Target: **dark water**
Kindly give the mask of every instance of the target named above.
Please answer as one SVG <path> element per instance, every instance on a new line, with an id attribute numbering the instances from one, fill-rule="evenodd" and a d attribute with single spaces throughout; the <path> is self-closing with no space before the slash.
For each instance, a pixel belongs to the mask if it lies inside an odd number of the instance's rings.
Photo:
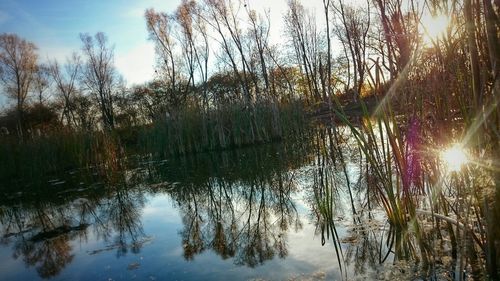
<path id="1" fill-rule="evenodd" d="M 329 156 L 329 145 L 320 134 L 307 143 L 268 145 L 218 153 L 192 155 L 181 159 L 155 160 L 150 157 L 129 156 L 127 168 L 111 171 L 103 167 L 71 171 L 30 182 L 17 181 L 4 186 L 0 204 L 0 280 L 35 280 L 42 279 L 65 280 L 339 280 L 346 276 L 372 279 L 377 274 L 380 262 L 386 255 L 388 245 L 382 243 L 387 226 L 376 212 L 366 212 L 369 197 L 358 178 L 360 168 L 356 149 L 349 149 L 349 140 L 337 140 L 345 145 L 341 162 Z"/>

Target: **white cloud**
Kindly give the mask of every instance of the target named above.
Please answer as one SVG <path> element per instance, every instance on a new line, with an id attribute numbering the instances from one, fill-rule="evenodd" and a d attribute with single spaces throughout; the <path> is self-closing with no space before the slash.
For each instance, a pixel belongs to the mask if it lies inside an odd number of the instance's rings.
<path id="1" fill-rule="evenodd" d="M 118 70 L 123 76 L 127 82 L 128 86 L 135 84 L 139 84 L 153 79 L 154 73 L 155 54 L 154 45 L 150 42 L 145 42 L 134 47 L 128 51 L 121 54 L 117 53 L 115 55 L 115 64 Z"/>
<path id="2" fill-rule="evenodd" d="M 122 16 L 126 18 L 137 18 L 144 19 L 145 10 L 149 8 L 153 8 L 159 11 L 163 12 L 167 12 L 169 13 L 174 11 L 181 2 L 180 0 L 172 0 L 168 1 L 160 0 L 148 0 L 144 1 L 137 1 L 134 6 L 129 6 L 129 8 L 125 9 Z"/>
<path id="3" fill-rule="evenodd" d="M 123 15 L 124 18 L 136 18 L 142 19 L 144 16 L 146 8 L 144 7 L 134 7 L 136 8 L 132 8 L 125 11 Z"/>
<path id="4" fill-rule="evenodd" d="M 57 46 L 52 44 L 42 44 L 39 50 L 39 56 L 40 62 L 44 63 L 48 63 L 50 59 L 50 61 L 57 60 L 59 63 L 64 64 L 66 63 L 66 59 L 71 57 L 71 56 L 73 52 L 77 52 L 78 53 L 80 51 L 78 46 L 73 47 L 65 46 L 64 47 L 60 45 Z"/>

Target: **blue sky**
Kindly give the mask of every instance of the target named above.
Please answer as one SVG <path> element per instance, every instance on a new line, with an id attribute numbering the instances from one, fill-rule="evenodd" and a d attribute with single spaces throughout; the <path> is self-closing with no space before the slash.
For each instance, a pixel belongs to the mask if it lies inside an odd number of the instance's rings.
<path id="1" fill-rule="evenodd" d="M 144 10 L 151 7 L 158 10 L 172 12 L 181 0 L 138 0 L 132 1 L 114 0 L 3 0 L 0 3 L 0 33 L 15 33 L 22 37 L 35 43 L 39 48 L 39 54 L 42 61 L 48 58 L 62 61 L 74 51 L 80 51 L 80 45 L 79 33 L 88 33 L 92 34 L 101 31 L 107 34 L 110 43 L 115 46 L 115 63 L 119 70 L 130 84 L 143 82 L 151 77 L 154 61 L 154 51 L 152 43 L 147 40 L 147 33 L 144 18 Z"/>
<path id="2" fill-rule="evenodd" d="M 101 31 L 107 34 L 110 44 L 115 46 L 115 64 L 118 70 L 126 80 L 128 85 L 138 84 L 152 79 L 154 71 L 154 46 L 148 39 L 144 16 L 145 9 L 153 8 L 159 11 L 173 12 L 182 0 L 33 0 L 0 0 L 0 33 L 16 33 L 21 37 L 35 43 L 39 48 L 39 54 L 41 61 L 57 59 L 62 63 L 75 51 L 80 51 L 81 45 L 79 37 L 80 33 L 94 34 Z M 286 0 L 247 0 L 254 9 L 262 10 L 270 7 L 272 23 L 271 37 L 280 38 L 282 20 L 286 5 Z M 0 93 L 0 110 L 5 104 L 5 98 Z M 313 0 L 315 4 L 319 6 L 321 0 Z M 311 4 L 304 0 L 304 4 Z"/>
<path id="3" fill-rule="evenodd" d="M 62 62 L 75 51 L 80 51 L 81 45 L 79 37 L 80 32 L 94 34 L 101 31 L 107 34 L 110 44 L 115 46 L 115 64 L 129 85 L 143 82 L 152 78 L 154 62 L 154 46 L 148 39 L 144 16 L 145 9 L 150 8 L 168 12 L 174 11 L 181 0 L 136 0 L 132 1 L 118 0 L 0 0 L 0 33 L 15 33 L 24 38 L 35 43 L 38 47 L 41 61 L 56 59 Z M 0 94 L 0 109 L 5 106 L 6 100 L 4 96 Z"/>

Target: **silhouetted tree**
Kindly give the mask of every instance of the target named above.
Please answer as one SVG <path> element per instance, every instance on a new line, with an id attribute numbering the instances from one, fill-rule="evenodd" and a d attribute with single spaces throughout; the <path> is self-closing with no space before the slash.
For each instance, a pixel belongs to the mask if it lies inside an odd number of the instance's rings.
<path id="1" fill-rule="evenodd" d="M 37 96 L 37 100 L 38 104 L 43 105 L 43 103 L 48 99 L 45 95 L 50 87 L 51 83 L 50 79 L 50 74 L 49 67 L 44 64 L 40 64 L 42 65 L 38 65 L 37 71 L 35 76 L 33 88 L 34 88 L 34 91 Z"/>
<path id="2" fill-rule="evenodd" d="M 36 53 L 37 47 L 32 43 L 21 38 L 14 34 L 0 34 L 0 79 L 4 86 L 5 93 L 11 98 L 16 99 L 17 121 L 17 129 L 20 138 L 23 134 L 23 113 L 27 97 L 37 72 L 37 61 L 38 57 Z"/>
<path id="3" fill-rule="evenodd" d="M 320 69 L 322 68 L 320 54 L 319 37 L 315 20 L 314 15 L 309 11 L 297 0 L 290 0 L 288 3 L 288 11 L 285 18 L 285 22 L 288 31 L 288 35 L 292 42 L 295 59 L 295 63 L 300 67 L 301 72 L 306 79 L 307 91 L 305 92 L 313 101 L 321 101 L 322 95 L 326 94 L 321 87 Z"/>
<path id="4" fill-rule="evenodd" d="M 352 63 L 352 73 L 349 65 L 348 67 L 348 77 L 353 77 L 353 87 L 355 90 L 355 98 L 357 99 L 361 92 L 365 79 L 366 74 L 367 48 L 367 38 L 370 27 L 370 2 L 367 1 L 366 8 L 356 7 L 346 5 L 342 0 L 338 0 L 338 4 L 333 4 L 333 9 L 338 22 L 336 26 L 336 34 L 343 46 L 345 55 L 348 61 Z M 346 82 L 347 90 L 351 88 L 349 82 Z"/>
<path id="5" fill-rule="evenodd" d="M 114 54 L 113 49 L 107 46 L 107 38 L 104 33 L 99 32 L 93 37 L 88 34 L 81 34 L 80 37 L 83 44 L 82 50 L 86 60 L 83 69 L 82 82 L 90 93 L 95 97 L 100 109 L 104 126 L 108 130 L 114 129 L 114 110 L 113 105 L 115 88 L 119 82 L 119 78 L 113 63 Z"/>
<path id="6" fill-rule="evenodd" d="M 75 52 L 70 59 L 68 58 L 63 71 L 57 61 L 55 61 L 50 64 L 49 70 L 52 77 L 55 82 L 58 91 L 61 97 L 63 104 L 63 108 L 62 117 L 66 119 L 66 122 L 68 126 L 76 125 L 77 121 L 74 112 L 75 108 L 74 101 L 74 97 L 78 91 L 76 86 L 76 82 L 81 68 L 80 58 Z"/>

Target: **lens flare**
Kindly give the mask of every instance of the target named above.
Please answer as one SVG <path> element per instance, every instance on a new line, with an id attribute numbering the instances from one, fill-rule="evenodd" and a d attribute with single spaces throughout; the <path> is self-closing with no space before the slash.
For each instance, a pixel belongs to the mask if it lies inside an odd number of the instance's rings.
<path id="1" fill-rule="evenodd" d="M 451 147 L 445 150 L 441 153 L 441 158 L 450 172 L 458 171 L 465 165 L 469 162 L 469 160 L 467 154 L 461 146 L 457 144 L 456 144 Z"/>

